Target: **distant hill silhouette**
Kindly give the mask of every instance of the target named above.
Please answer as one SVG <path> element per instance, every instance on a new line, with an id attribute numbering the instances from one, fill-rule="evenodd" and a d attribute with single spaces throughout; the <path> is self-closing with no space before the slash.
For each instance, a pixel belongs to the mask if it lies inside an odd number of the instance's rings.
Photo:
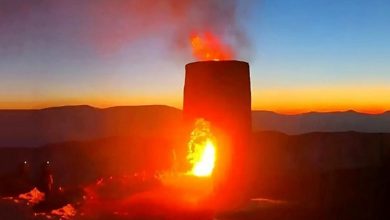
<path id="1" fill-rule="evenodd" d="M 312 132 L 334 132 L 351 131 L 373 133 L 390 133 L 390 113 L 389 111 L 382 114 L 369 114 L 359 113 L 354 111 L 322 113 L 314 112 L 292 115 L 284 115 L 266 111 L 253 111 L 252 115 L 253 123 L 253 129 L 256 131 L 266 131 L 266 130 L 283 132 L 287 134 L 302 134 Z"/>
<path id="2" fill-rule="evenodd" d="M 181 110 L 172 107 L 159 105 L 143 106 L 132 106 L 114 107 L 102 109 L 86 106 L 68 106 L 48 108 L 39 110 L 0 110 L 0 147 L 32 147 L 67 141 L 83 141 L 111 137 L 136 135 L 141 137 L 168 136 L 175 134 L 180 126 L 182 115 Z M 350 131 L 380 133 L 390 132 L 390 112 L 376 115 L 363 114 L 351 111 L 345 112 L 323 113 L 310 113 L 295 115 L 285 115 L 264 111 L 253 111 L 253 131 L 276 131 L 288 134 L 300 134 L 312 132 L 327 132 Z"/>
<path id="3" fill-rule="evenodd" d="M 171 135 L 175 130 L 181 121 L 181 111 L 171 107 L 154 105 L 156 106 L 142 106 L 114 107 L 102 109 L 86 106 L 68 106 L 49 108 L 38 110 L 0 110 L 0 147 L 22 147 L 39 146 L 44 144 L 71 141 L 80 141 L 119 136 L 133 136 L 131 135 L 154 137 L 152 136 Z"/>

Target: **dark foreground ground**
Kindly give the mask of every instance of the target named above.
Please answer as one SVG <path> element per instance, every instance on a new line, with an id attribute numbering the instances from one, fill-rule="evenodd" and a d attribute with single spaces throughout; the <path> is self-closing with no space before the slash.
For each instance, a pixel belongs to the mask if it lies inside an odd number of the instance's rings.
<path id="1" fill-rule="evenodd" d="M 203 209 L 196 210 L 172 209 L 145 202 L 140 205 L 130 205 L 127 212 L 119 213 L 109 213 L 102 211 L 107 204 L 98 206 L 95 212 L 100 214 L 87 216 L 75 215 L 74 219 L 245 219 L 380 219 L 390 219 L 390 162 L 390 134 L 371 134 L 351 132 L 331 133 L 316 133 L 294 136 L 289 136 L 272 132 L 262 132 L 254 135 L 253 154 L 254 161 L 253 174 L 254 183 L 248 189 L 253 200 L 239 210 L 231 210 L 216 214 L 212 211 Z M 53 210 L 69 203 L 74 205 L 77 210 L 83 206 L 86 187 L 103 178 L 115 177 L 99 192 L 105 195 L 104 200 L 113 201 L 109 204 L 116 204 L 115 201 L 123 201 L 122 194 L 130 195 L 154 189 L 158 183 L 148 181 L 137 183 L 138 179 L 133 180 L 128 188 L 115 182 L 115 178 L 126 173 L 151 173 L 172 169 L 172 151 L 176 149 L 174 141 L 161 138 L 116 137 L 112 138 L 83 142 L 69 142 L 49 145 L 38 148 L 0 148 L 0 193 L 2 197 L 16 196 L 40 184 L 42 162 L 50 161 L 55 187 L 61 187 L 66 190 L 60 196 L 56 195 L 49 205 Z M 38 207 L 15 202 L 9 199 L 0 199 L 0 219 L 45 219 L 44 215 L 33 216 Z M 28 181 L 21 177 L 20 166 L 26 160 L 29 166 Z M 184 152 L 177 151 L 178 158 Z M 139 214 L 128 217 L 134 211 Z"/>

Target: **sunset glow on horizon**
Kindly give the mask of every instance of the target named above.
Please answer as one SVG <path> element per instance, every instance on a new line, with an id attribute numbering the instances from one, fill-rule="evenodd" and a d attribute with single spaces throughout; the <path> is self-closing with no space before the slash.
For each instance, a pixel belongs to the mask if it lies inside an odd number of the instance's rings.
<path id="1" fill-rule="evenodd" d="M 253 88 L 252 95 L 252 110 L 260 110 L 271 111 L 283 114 L 296 114 L 310 112 L 328 112 L 347 111 L 352 110 L 358 112 L 372 114 L 379 114 L 390 110 L 390 97 L 382 94 L 390 94 L 390 87 L 382 86 L 375 87 L 363 86 L 358 87 L 346 86 L 334 86 L 332 87 L 275 88 L 263 89 Z M 88 105 L 99 108 L 105 108 L 117 106 L 157 105 L 164 105 L 182 109 L 182 91 L 178 91 L 174 94 L 162 94 L 159 96 L 137 96 L 130 94 L 121 96 L 117 94 L 103 96 L 87 97 L 80 97 L 72 99 L 60 99 L 28 101 L 8 102 L 0 102 L 0 109 L 40 109 L 50 107 L 72 105 Z"/>

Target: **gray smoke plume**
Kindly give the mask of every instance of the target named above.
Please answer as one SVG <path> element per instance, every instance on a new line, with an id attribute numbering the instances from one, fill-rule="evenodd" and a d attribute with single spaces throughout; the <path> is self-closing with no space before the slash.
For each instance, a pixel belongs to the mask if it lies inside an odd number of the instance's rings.
<path id="1" fill-rule="evenodd" d="M 22 1 L 18 0 L 5 0 L 0 3 L 0 17 L 0 30 L 4 33 L 2 46 L 11 45 L 5 41 L 16 38 L 21 38 L 20 43 L 26 41 L 22 38 L 31 39 L 31 36 L 42 35 L 42 41 L 57 40 L 63 36 L 72 35 L 63 41 L 79 40 L 105 53 L 113 53 L 123 46 L 141 39 L 150 38 L 163 38 L 173 51 L 182 51 L 189 48 L 188 37 L 192 33 L 212 32 L 226 44 L 230 46 L 235 52 L 244 50 L 248 45 L 248 40 L 240 22 L 244 16 L 243 12 L 248 5 L 250 1 L 224 0 L 88 0 L 84 1 L 74 0 L 63 1 L 39 0 Z"/>

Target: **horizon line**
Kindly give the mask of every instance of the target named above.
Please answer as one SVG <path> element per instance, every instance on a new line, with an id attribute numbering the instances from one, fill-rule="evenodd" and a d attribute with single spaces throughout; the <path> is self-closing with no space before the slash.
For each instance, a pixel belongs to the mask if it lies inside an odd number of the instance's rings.
<path id="1" fill-rule="evenodd" d="M 180 108 L 173 106 L 165 104 L 152 104 L 130 105 L 115 105 L 104 107 L 95 106 L 90 104 L 69 104 L 67 105 L 58 105 L 43 107 L 39 107 L 33 108 L 35 107 L 27 108 L 0 108 L 0 111 L 13 111 L 34 110 L 38 111 L 41 110 L 57 108 L 76 107 L 88 107 L 102 110 L 107 109 L 119 107 L 140 107 L 157 106 L 161 106 L 168 107 L 180 110 L 182 111 L 182 108 Z M 298 115 L 316 113 L 324 113 L 322 114 L 331 113 L 339 113 L 354 112 L 359 114 L 374 115 L 381 115 L 390 112 L 390 108 L 389 110 L 384 110 L 379 112 L 375 112 L 361 111 L 353 109 L 338 110 L 330 111 L 313 110 L 305 111 L 293 111 L 295 110 L 287 111 L 278 111 L 263 109 L 251 109 L 252 112 L 255 111 L 271 112 L 274 113 L 281 115 Z"/>

